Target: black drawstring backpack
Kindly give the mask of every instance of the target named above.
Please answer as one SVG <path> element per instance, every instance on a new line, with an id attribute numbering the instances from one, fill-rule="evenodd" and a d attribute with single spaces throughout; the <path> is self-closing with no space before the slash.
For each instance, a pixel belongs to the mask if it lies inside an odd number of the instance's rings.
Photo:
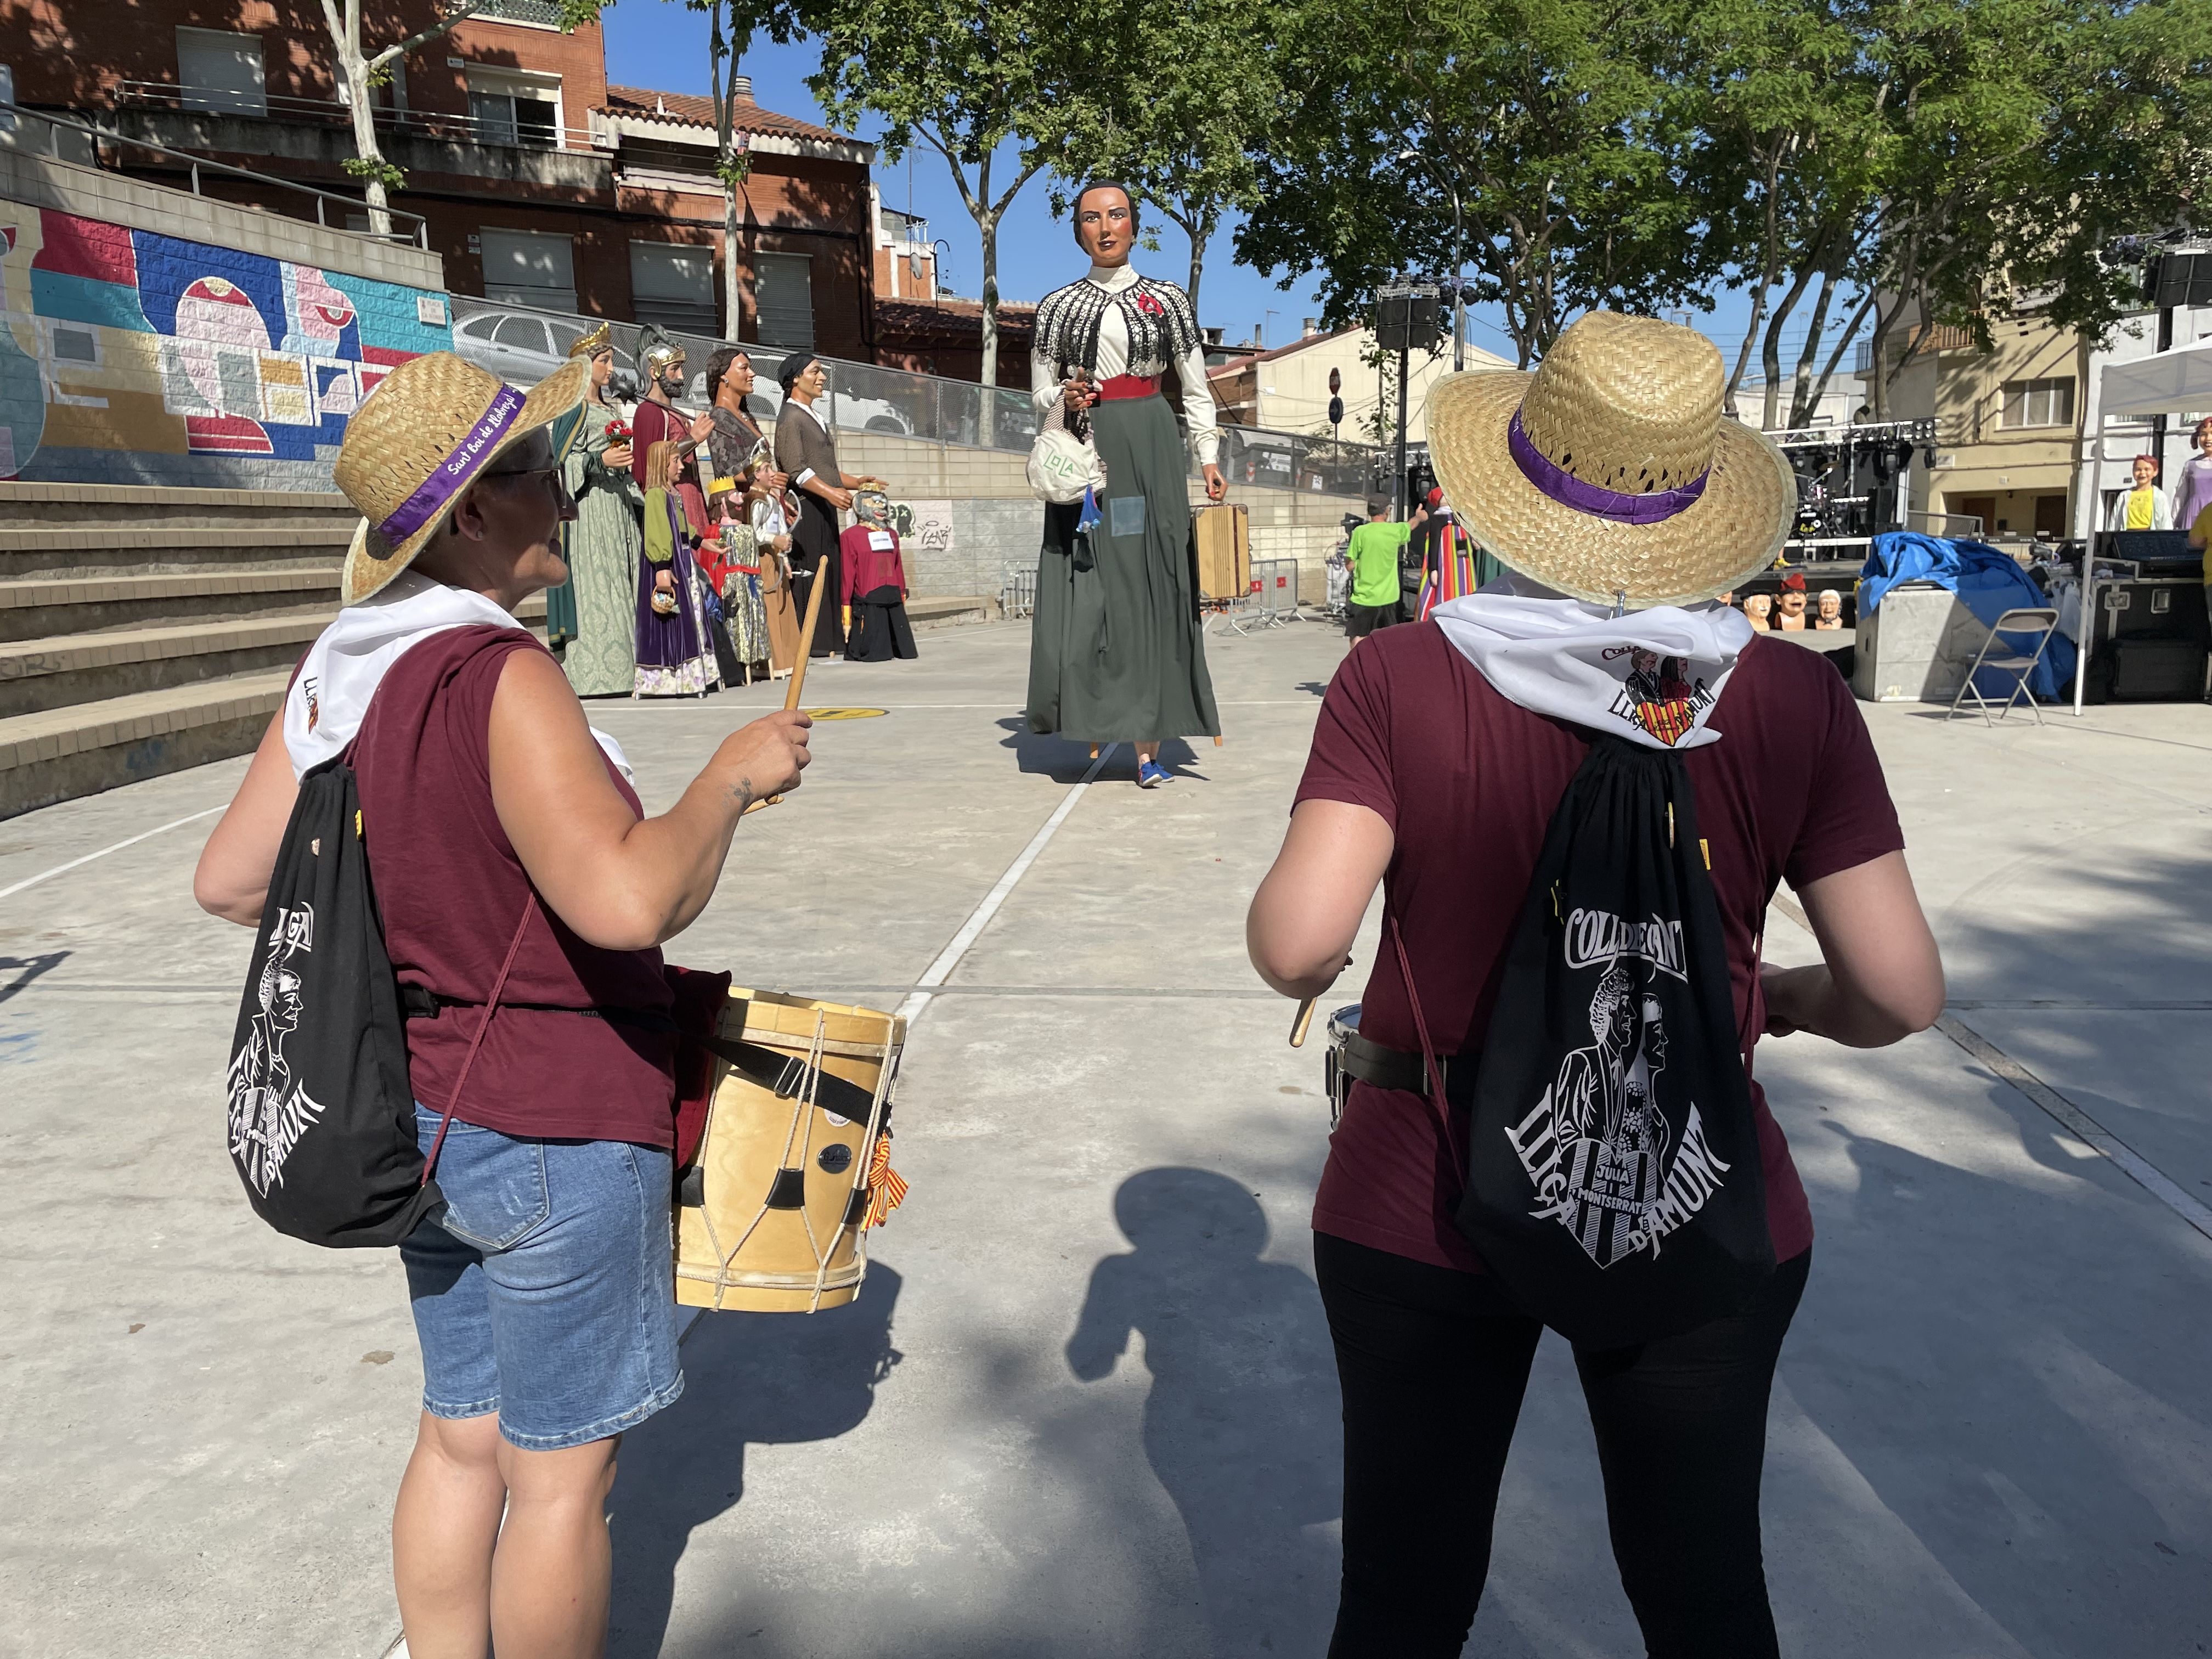
<path id="1" fill-rule="evenodd" d="M 1689 777 L 1679 754 L 1599 736 L 1554 811 L 1510 951 L 1473 1085 L 1466 1185 L 1455 1221 L 1504 1285 L 1532 1315 L 1583 1347 L 1615 1347 L 1681 1332 L 1738 1310 L 1774 1270 L 1759 1144 L 1719 916 Z"/>
<path id="2" fill-rule="evenodd" d="M 424 1158 L 418 1148 L 400 991 L 387 955 L 368 868 L 356 775 L 343 756 L 305 774 L 278 853 L 250 963 L 227 1077 L 230 1154 L 255 1212 L 276 1231 L 319 1245 L 344 1248 L 396 1245 L 444 1203 Z M 448 1121 L 522 940 L 518 928 L 446 1109 Z"/>

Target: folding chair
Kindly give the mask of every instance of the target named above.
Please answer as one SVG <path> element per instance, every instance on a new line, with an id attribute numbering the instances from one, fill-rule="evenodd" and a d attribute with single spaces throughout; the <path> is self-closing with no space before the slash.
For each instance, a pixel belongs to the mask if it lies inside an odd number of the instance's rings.
<path id="1" fill-rule="evenodd" d="M 2005 611 L 1996 618 L 1946 714 L 1947 723 L 1970 696 L 1988 725 L 1995 725 L 1988 711 L 1991 706 L 1998 706 L 2002 719 L 2016 702 L 2025 697 L 2038 724 L 2043 723 L 2039 708 L 2029 689 L 2028 680 L 2040 660 L 2058 623 L 2058 611 L 2051 608 L 2023 608 Z M 1977 673 L 1985 667 L 2016 676 L 2014 689 L 2000 706 L 1979 692 L 1974 684 Z M 2033 636 L 2033 648 L 2022 655 L 2021 647 L 2000 637 L 2008 635 Z"/>

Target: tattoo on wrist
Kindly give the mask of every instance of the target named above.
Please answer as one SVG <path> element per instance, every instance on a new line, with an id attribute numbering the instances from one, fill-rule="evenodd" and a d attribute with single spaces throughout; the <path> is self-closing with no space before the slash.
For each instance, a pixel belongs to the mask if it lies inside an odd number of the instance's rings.
<path id="1" fill-rule="evenodd" d="M 742 778 L 731 787 L 728 793 L 731 799 L 738 803 L 741 815 L 749 809 L 757 797 L 749 778 Z"/>

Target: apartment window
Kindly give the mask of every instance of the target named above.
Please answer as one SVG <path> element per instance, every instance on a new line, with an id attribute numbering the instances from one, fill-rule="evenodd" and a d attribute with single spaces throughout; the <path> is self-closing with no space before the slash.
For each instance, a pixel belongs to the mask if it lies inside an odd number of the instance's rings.
<path id="1" fill-rule="evenodd" d="M 713 249 L 710 246 L 632 242 L 629 247 L 635 319 L 641 324 L 651 323 L 664 328 L 712 337 L 717 334 Z"/>
<path id="2" fill-rule="evenodd" d="M 753 256 L 756 317 L 759 340 L 764 344 L 811 352 L 815 345 L 810 255 L 783 253 L 757 253 Z"/>
<path id="3" fill-rule="evenodd" d="M 578 311 L 571 239 L 566 235 L 486 228 L 481 232 L 480 243 L 484 276 L 484 298 L 500 302 L 568 313 Z"/>
<path id="4" fill-rule="evenodd" d="M 179 27 L 176 31 L 180 101 L 185 110 L 264 118 L 267 107 L 260 36 Z"/>
<path id="5" fill-rule="evenodd" d="M 2071 426 L 2074 416 L 2074 379 L 2067 377 L 2008 382 L 2002 387 L 2002 427 L 2008 428 Z"/>
<path id="6" fill-rule="evenodd" d="M 528 80 L 515 73 L 498 74 L 471 70 L 468 76 L 470 110 L 478 142 L 539 148 L 559 148 L 561 123 L 560 83 L 557 76 Z"/>

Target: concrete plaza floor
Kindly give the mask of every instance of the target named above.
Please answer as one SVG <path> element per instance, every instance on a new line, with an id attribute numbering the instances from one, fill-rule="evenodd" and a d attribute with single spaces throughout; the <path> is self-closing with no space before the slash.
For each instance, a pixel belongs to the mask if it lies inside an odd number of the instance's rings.
<path id="1" fill-rule="evenodd" d="M 686 1395 L 626 1442 L 616 1492 L 615 1655 L 896 1657 L 1321 1656 L 1334 1604 L 1339 1491 L 1335 1386 L 1305 1221 L 1327 1139 L 1318 1047 L 1287 1048 L 1289 1014 L 1243 961 L 1242 910 L 1273 852 L 1340 639 L 1311 623 L 1210 643 L 1230 742 L 1184 756 L 1185 781 L 1140 793 L 1123 750 L 1075 799 L 1087 757 L 1019 729 L 1027 635 L 1018 623 L 924 635 L 919 663 L 819 669 L 808 702 L 886 711 L 819 726 L 805 788 L 743 827 L 715 903 L 669 953 L 755 983 L 895 1006 L 952 945 L 1057 808 L 1070 810 L 920 1012 L 905 1057 L 897 1161 L 914 1184 L 857 1304 L 823 1316 L 707 1316 L 685 1342 Z M 2144 1659 L 2212 1648 L 2212 1243 L 2186 1212 L 2212 1195 L 2212 708 L 2118 708 L 2000 729 L 1890 705 L 1868 708 L 1951 973 L 1951 1025 L 1871 1055 L 1802 1037 L 1761 1046 L 1759 1066 L 1810 1188 L 1820 1238 L 1774 1395 L 1767 1492 L 1768 1563 L 1789 1654 Z M 232 761 L 0 823 L 0 1135 L 10 1181 L 1 1217 L 0 1653 L 109 1659 L 374 1659 L 396 1637 L 386 1528 L 420 1389 L 416 1349 L 397 1259 L 296 1245 L 254 1221 L 226 1164 L 220 1084 L 248 938 L 192 907 L 191 864 L 244 763 Z M 1640 1653 L 1608 1555 L 1594 1449 L 1568 1354 L 1547 1338 L 1507 1476 L 1491 1587 L 1468 1652 L 1502 1659 Z M 647 805 L 664 805 L 764 688 L 695 704 L 595 708 L 635 759 Z M 2092 1119 L 2160 1193 L 2060 1123 L 2069 1109 Z M 1768 935 L 1771 960 L 1808 957 L 1784 896 Z"/>

